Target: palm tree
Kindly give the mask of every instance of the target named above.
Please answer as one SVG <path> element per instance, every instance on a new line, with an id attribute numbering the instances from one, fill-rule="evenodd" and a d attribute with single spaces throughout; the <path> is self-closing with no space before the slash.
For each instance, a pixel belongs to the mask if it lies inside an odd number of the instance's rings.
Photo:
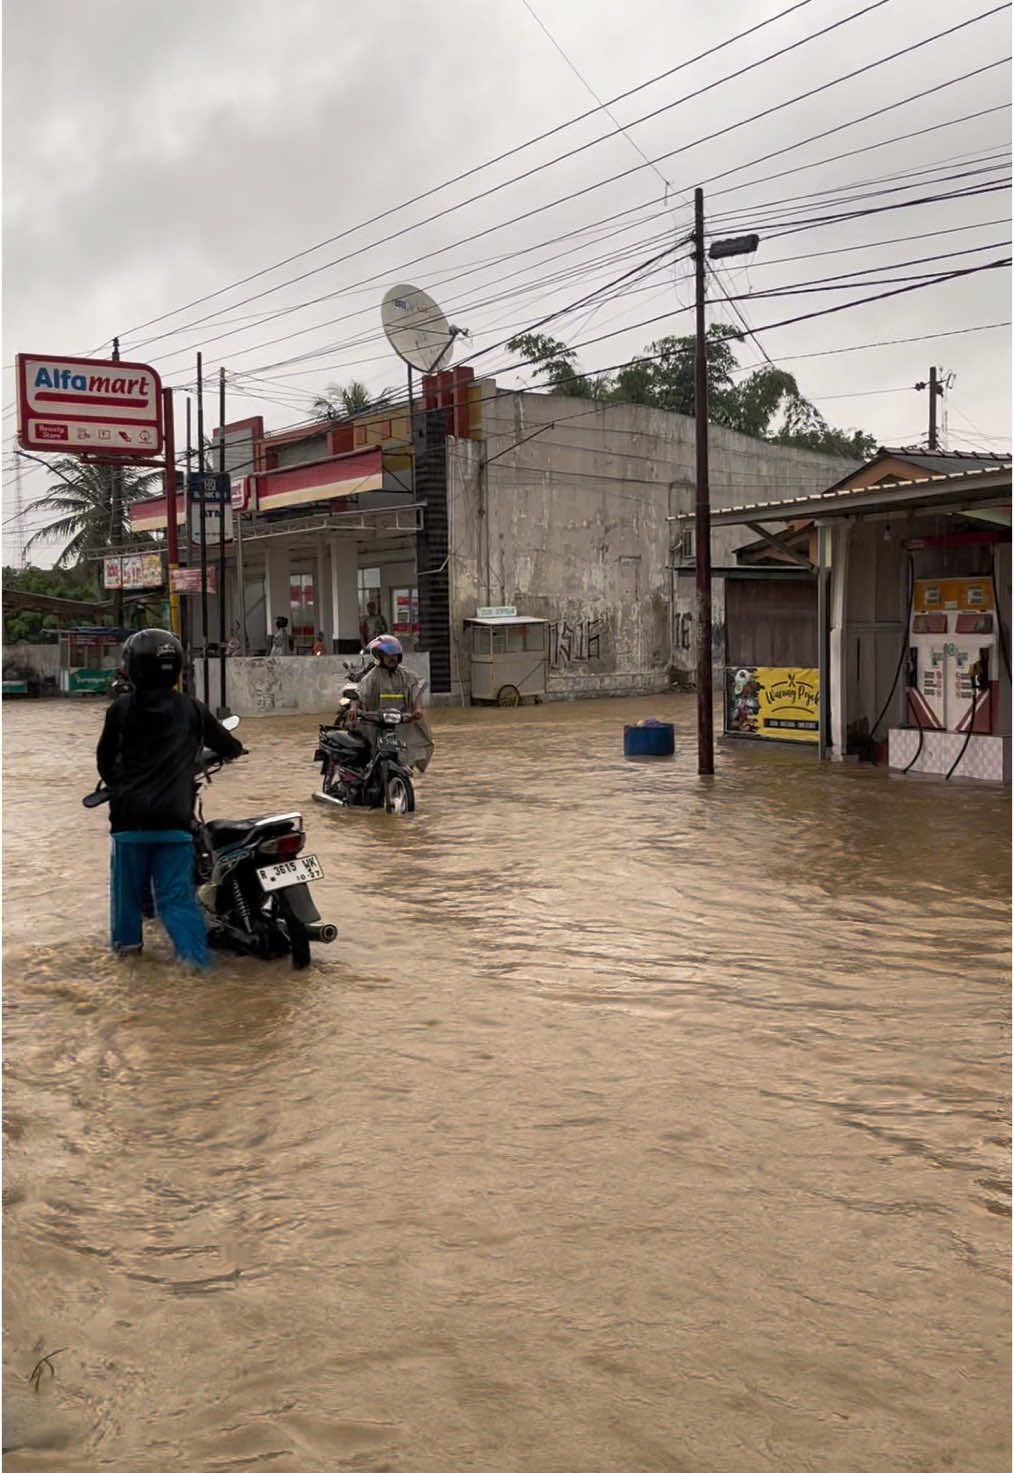
<path id="1" fill-rule="evenodd" d="M 25 544 L 26 554 L 39 542 L 66 540 L 55 562 L 57 569 L 80 565 L 91 554 L 101 553 L 105 548 L 151 543 L 147 534 L 137 534 L 130 530 L 129 506 L 149 493 L 162 478 L 162 471 L 141 472 L 131 467 L 113 467 L 67 457 L 46 465 L 50 473 L 58 478 L 58 483 L 28 506 L 27 512 L 39 510 L 56 513 L 55 517 L 31 536 Z M 115 506 L 114 479 L 118 475 L 121 479 L 119 506 Z"/>
<path id="2" fill-rule="evenodd" d="M 387 396 L 382 394 L 377 400 L 373 399 L 368 389 L 362 382 L 353 380 L 347 385 L 332 384 L 327 386 L 325 393 L 314 398 L 312 412 L 315 419 L 326 420 L 346 418 L 373 406 L 379 407 Z"/>

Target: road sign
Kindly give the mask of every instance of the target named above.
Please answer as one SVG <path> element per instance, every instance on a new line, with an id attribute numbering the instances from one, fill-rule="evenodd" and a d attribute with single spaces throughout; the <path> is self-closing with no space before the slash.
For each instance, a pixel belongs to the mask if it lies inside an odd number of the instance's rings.
<path id="1" fill-rule="evenodd" d="M 206 503 L 216 503 L 229 504 L 231 500 L 231 476 L 227 473 L 191 473 L 189 478 L 190 488 L 190 498 L 192 502 L 199 502 L 201 498 L 201 486 L 203 480 L 204 488 L 204 498 Z"/>
<path id="2" fill-rule="evenodd" d="M 220 538 L 220 520 L 223 509 L 221 505 L 215 502 L 206 502 L 204 518 L 206 544 L 209 550 L 217 548 Z M 199 544 L 201 532 L 201 514 L 199 501 L 191 500 L 190 533 L 193 543 Z M 224 541 L 230 541 L 233 537 L 231 504 L 224 507 L 225 519 Z"/>
<path id="3" fill-rule="evenodd" d="M 133 362 L 22 354 L 16 356 L 18 406 L 18 441 L 24 448 L 104 457 L 134 459 L 159 456 L 163 448 L 162 386 L 159 376 L 150 366 Z"/>

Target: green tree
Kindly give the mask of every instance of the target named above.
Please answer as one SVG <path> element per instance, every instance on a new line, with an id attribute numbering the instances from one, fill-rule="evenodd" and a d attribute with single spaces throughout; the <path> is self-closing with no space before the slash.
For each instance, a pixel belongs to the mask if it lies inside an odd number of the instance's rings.
<path id="1" fill-rule="evenodd" d="M 551 337 L 541 334 L 523 334 L 510 339 L 506 345 L 509 351 L 519 354 L 535 366 L 537 373 L 544 376 L 549 387 L 556 392 L 574 397 L 604 399 L 609 397 L 609 382 L 603 378 L 590 378 L 575 371 L 577 353 Z"/>
<path id="2" fill-rule="evenodd" d="M 387 394 L 381 395 L 376 401 L 372 398 L 368 389 L 362 382 L 353 380 L 344 386 L 337 384 L 328 385 L 324 394 L 314 398 L 312 409 L 313 418 L 323 421 L 347 418 L 370 407 L 381 405 L 386 398 Z"/>
<path id="3" fill-rule="evenodd" d="M 96 564 L 84 564 L 73 569 L 42 568 L 31 565 L 21 568 L 5 566 L 2 572 L 3 590 L 44 594 L 54 597 L 98 602 L 103 597 L 99 589 Z M 8 644 L 36 638 L 43 629 L 56 629 L 59 624 L 58 616 L 30 611 L 10 615 L 4 622 L 4 642 Z"/>
<path id="4" fill-rule="evenodd" d="M 829 426 L 815 406 L 803 396 L 793 375 L 770 364 L 758 369 L 737 382 L 734 375 L 738 367 L 735 345 L 743 341 L 743 333 L 727 324 L 713 323 L 707 330 L 708 421 L 753 437 L 859 460 L 867 459 L 876 450 L 876 439 L 862 431 L 837 429 Z M 693 416 L 696 395 L 695 336 L 669 336 L 648 344 L 643 353 L 618 371 L 613 382 L 597 382 L 580 373 L 576 352 L 557 340 L 535 333 L 512 338 L 508 346 L 533 364 L 552 390 L 578 397 L 604 397 L 613 402 L 641 404 Z"/>
<path id="5" fill-rule="evenodd" d="M 132 467 L 114 467 L 87 462 L 68 456 L 46 466 L 55 481 L 48 491 L 28 506 L 27 512 L 44 511 L 56 514 L 25 543 L 26 553 L 41 543 L 62 541 L 63 545 L 55 561 L 56 568 L 69 568 L 112 546 L 150 545 L 150 536 L 131 532 L 129 507 L 162 484 L 162 471 L 141 471 Z M 113 477 L 118 474 L 123 479 L 117 512 Z"/>

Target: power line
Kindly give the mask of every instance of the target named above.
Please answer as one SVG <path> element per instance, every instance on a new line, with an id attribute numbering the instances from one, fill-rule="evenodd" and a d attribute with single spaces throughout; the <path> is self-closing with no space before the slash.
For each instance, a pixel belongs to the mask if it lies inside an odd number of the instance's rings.
<path id="1" fill-rule="evenodd" d="M 1001 4 L 831 80 L 659 156 L 651 163 L 658 163 L 736 130 L 867 73 L 1010 8 L 1010 0 Z M 475 195 L 457 205 L 448 207 L 281 284 L 290 285 L 341 264 L 479 201 L 592 147 L 593 143 L 582 146 Z M 744 68 L 681 98 L 636 121 L 641 122 L 667 111 L 751 70 L 865 14 L 891 0 L 873 0 L 866 7 Z M 642 163 L 476 233 L 455 245 L 465 244 L 516 224 L 638 172 L 648 166 Z M 277 286 L 251 295 L 232 304 L 231 311 L 281 288 Z M 448 246 L 425 254 L 407 263 L 412 265 L 452 248 Z M 131 352 L 160 340 L 164 334 L 133 345 Z M 207 318 L 194 320 L 189 327 L 200 326 Z M 301 305 L 314 305 L 327 298 L 317 298 Z"/>
<path id="2" fill-rule="evenodd" d="M 526 150 L 593 116 L 601 108 L 596 106 L 520 144 L 345 230 L 297 253 L 178 308 L 142 323 L 119 335 L 125 337 L 215 298 L 308 255 L 383 220 Z M 794 4 L 684 61 L 609 99 L 606 105 L 610 107 L 654 85 L 750 36 L 811 3 L 813 0 L 797 0 Z"/>

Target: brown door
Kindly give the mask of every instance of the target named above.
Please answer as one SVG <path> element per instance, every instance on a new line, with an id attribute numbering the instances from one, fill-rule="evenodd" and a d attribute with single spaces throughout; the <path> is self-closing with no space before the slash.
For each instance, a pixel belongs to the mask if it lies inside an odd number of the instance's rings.
<path id="1" fill-rule="evenodd" d="M 816 668 L 818 664 L 817 611 L 817 586 L 814 578 L 727 578 L 725 583 L 726 601 L 726 663 L 731 666 L 762 666 Z"/>

